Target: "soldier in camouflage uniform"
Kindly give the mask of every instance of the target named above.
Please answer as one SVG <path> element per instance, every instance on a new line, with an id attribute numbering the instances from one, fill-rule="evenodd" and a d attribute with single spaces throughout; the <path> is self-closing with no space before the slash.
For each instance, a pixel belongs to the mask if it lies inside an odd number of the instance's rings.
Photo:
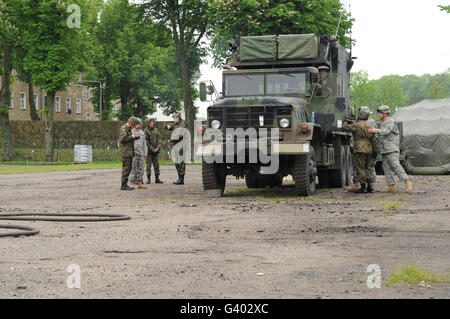
<path id="1" fill-rule="evenodd" d="M 159 161 L 158 157 L 161 147 L 161 136 L 158 130 L 155 126 L 155 118 L 148 118 L 148 126 L 145 131 L 145 138 L 147 143 L 148 151 L 147 164 L 146 168 L 147 172 L 147 184 L 151 184 L 151 167 L 153 163 L 153 165 L 155 176 L 155 183 L 159 184 L 164 183 L 159 179 L 160 172 Z"/>
<path id="2" fill-rule="evenodd" d="M 380 129 L 371 128 L 367 131 L 371 133 L 376 133 L 379 141 L 379 148 L 383 158 L 383 168 L 387 185 L 389 187 L 383 192 L 390 193 L 395 193 L 395 175 L 403 182 L 405 182 L 406 190 L 408 193 L 412 191 L 412 183 L 409 179 L 405 171 L 399 161 L 399 130 L 394 120 L 390 116 L 391 111 L 389 106 L 384 105 L 377 108 L 378 116 L 382 121 Z"/>
<path id="3" fill-rule="evenodd" d="M 132 128 L 139 124 L 139 120 L 135 117 L 130 117 L 127 122 L 120 128 L 119 139 L 119 149 L 122 159 L 121 189 L 122 190 L 133 190 L 134 188 L 127 186 L 128 179 L 132 166 L 132 161 L 134 154 L 134 140 L 138 139 L 138 136 L 132 134 Z"/>
<path id="4" fill-rule="evenodd" d="M 174 182 L 173 183 L 173 184 L 178 185 L 183 185 L 184 183 L 185 169 L 186 165 L 183 158 L 183 153 L 182 151 L 177 154 L 177 158 L 175 160 L 175 166 L 177 170 L 178 174 L 178 180 Z M 180 128 L 184 128 L 185 130 L 185 126 L 182 122 L 181 113 L 177 113 L 172 116 L 174 121 L 174 123 L 166 126 L 166 129 L 173 131 Z M 170 146 L 172 147 L 177 144 L 183 139 L 183 135 L 181 135 L 176 137 L 172 136 L 171 135 Z"/>
<path id="5" fill-rule="evenodd" d="M 145 167 L 145 160 L 148 154 L 147 145 L 144 132 L 142 129 L 142 121 L 140 121 L 139 125 L 135 126 L 135 127 L 132 131 L 133 135 L 139 136 L 139 138 L 134 141 L 134 155 L 132 163 L 132 168 L 130 176 L 130 183 L 134 186 L 133 184 L 137 185 L 139 189 L 147 189 L 147 187 L 143 185 L 143 178 Z"/>
<path id="6" fill-rule="evenodd" d="M 371 126 L 366 122 L 370 114 L 369 110 L 360 109 L 358 113 L 358 121 L 355 123 L 351 123 L 350 121 L 346 121 L 343 126 L 343 131 L 354 132 L 354 158 L 355 162 L 354 165 L 358 175 L 358 179 L 360 183 L 360 190 L 357 190 L 356 193 L 367 193 L 373 191 L 370 184 L 366 187 L 370 179 L 369 162 L 373 155 L 377 153 L 377 143 L 375 134 L 369 133 L 368 130 Z"/>
<path id="7" fill-rule="evenodd" d="M 377 154 L 375 153 L 370 159 L 368 165 L 368 166 L 370 173 L 370 177 L 368 182 L 371 186 L 367 189 L 371 189 L 371 193 L 375 192 L 375 188 L 374 187 L 376 180 L 376 169 L 375 171 L 376 158 Z M 354 183 L 351 187 L 347 188 L 348 191 L 353 192 L 358 191 L 360 188 L 360 183 L 358 177 L 356 167 L 353 171 L 353 183 Z M 376 127 L 376 122 L 374 119 L 368 118 L 367 123 L 372 127 Z M 362 106 L 361 105 L 360 110 L 364 110 L 370 113 L 370 108 L 366 106 Z M 353 148 L 353 136 L 352 138 L 351 144 Z M 353 160 L 353 164 L 355 162 L 354 158 Z"/>

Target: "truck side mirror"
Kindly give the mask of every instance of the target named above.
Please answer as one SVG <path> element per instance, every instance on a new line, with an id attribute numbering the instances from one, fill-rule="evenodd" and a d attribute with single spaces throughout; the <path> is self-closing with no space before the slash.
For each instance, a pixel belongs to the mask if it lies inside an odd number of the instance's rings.
<path id="1" fill-rule="evenodd" d="M 205 82 L 201 82 L 199 86 L 200 99 L 202 102 L 206 102 L 207 100 L 207 91 L 206 93 L 207 89 L 206 84 Z"/>

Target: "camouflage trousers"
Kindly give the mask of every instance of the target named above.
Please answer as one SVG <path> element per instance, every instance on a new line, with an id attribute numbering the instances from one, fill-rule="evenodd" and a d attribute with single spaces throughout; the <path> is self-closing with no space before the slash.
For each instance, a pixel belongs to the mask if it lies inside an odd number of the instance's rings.
<path id="1" fill-rule="evenodd" d="M 372 157 L 372 154 L 362 153 L 355 153 L 354 156 L 354 167 L 356 171 L 358 178 L 358 179 L 361 184 L 366 184 L 364 183 L 370 182 L 370 177 L 369 162 Z"/>
<path id="2" fill-rule="evenodd" d="M 122 156 L 122 168 L 121 181 L 122 185 L 128 183 L 128 178 L 132 169 L 132 159 L 134 158 L 130 157 Z"/>
<path id="3" fill-rule="evenodd" d="M 150 178 L 151 174 L 151 168 L 153 164 L 154 172 L 155 176 L 161 175 L 160 174 L 160 169 L 159 164 L 158 153 L 153 153 L 150 155 L 151 154 L 148 155 L 146 165 L 147 177 Z"/>
<path id="4" fill-rule="evenodd" d="M 399 152 L 393 152 L 386 154 L 382 154 L 383 160 L 383 168 L 387 185 L 391 186 L 395 185 L 395 175 L 399 178 L 401 182 L 408 180 L 408 176 L 403 168 L 400 163 L 399 158 Z"/>
<path id="5" fill-rule="evenodd" d="M 186 166 L 185 162 L 179 162 L 181 163 L 176 163 L 175 166 L 177 170 L 178 174 L 183 175 L 185 175 L 185 170 Z"/>
<path id="6" fill-rule="evenodd" d="M 132 162 L 132 167 L 130 177 L 130 181 L 136 183 L 134 184 L 138 184 L 139 182 L 143 183 L 143 178 L 145 166 L 145 161 L 144 156 L 134 156 Z"/>
<path id="7" fill-rule="evenodd" d="M 371 157 L 370 158 L 368 164 L 369 173 L 369 177 L 368 182 L 373 183 L 377 182 L 376 181 L 376 172 L 375 168 L 376 160 Z M 356 168 L 354 164 L 353 175 L 353 183 L 355 183 L 359 182 L 359 180 Z M 353 164 L 354 162 L 355 164 L 354 154 L 352 154 L 353 158 Z"/>

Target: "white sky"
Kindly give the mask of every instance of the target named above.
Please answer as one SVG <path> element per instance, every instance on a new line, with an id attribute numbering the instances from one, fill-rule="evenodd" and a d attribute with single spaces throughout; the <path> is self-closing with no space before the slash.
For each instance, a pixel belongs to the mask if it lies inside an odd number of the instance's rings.
<path id="1" fill-rule="evenodd" d="M 358 57 L 352 71 L 367 70 L 371 79 L 377 79 L 385 75 L 394 74 L 402 75 L 411 74 L 421 75 L 427 73 L 433 74 L 445 72 L 450 66 L 450 14 L 439 10 L 438 5 L 450 5 L 450 0 L 341 0 L 346 6 L 351 5 L 352 14 L 355 19 L 353 30 L 353 37 L 357 42 L 353 49 L 353 56 Z M 221 91 L 221 69 L 212 69 L 210 65 L 201 65 L 201 80 L 212 80 L 218 91 Z M 210 104 L 197 101 L 195 105 L 201 105 L 199 116 L 206 116 L 206 108 Z"/>

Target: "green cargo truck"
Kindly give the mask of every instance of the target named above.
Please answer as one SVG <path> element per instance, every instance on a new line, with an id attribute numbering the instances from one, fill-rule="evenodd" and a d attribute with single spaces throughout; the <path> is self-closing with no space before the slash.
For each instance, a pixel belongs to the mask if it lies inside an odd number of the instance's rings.
<path id="1" fill-rule="evenodd" d="M 216 146 L 213 160 L 211 151 L 206 152 L 206 145 L 212 141 L 206 138 L 200 151 L 203 156 L 202 173 L 204 191 L 219 190 L 222 195 L 225 188 L 226 176 L 232 175 L 238 178 L 245 178 L 246 184 L 249 188 L 260 188 L 280 186 L 284 177 L 290 174 L 294 179 L 296 193 L 301 196 L 308 196 L 315 193 L 317 180 L 320 186 L 340 188 L 352 183 L 352 157 L 350 151 L 351 134 L 342 131 L 342 124 L 352 112 L 350 105 L 350 70 L 354 62 L 349 52 L 342 47 L 334 37 L 309 34 L 240 37 L 240 44 L 230 44 L 230 49 L 234 52 L 232 63 L 223 69 L 223 84 L 221 97 L 207 109 L 207 129 L 221 130 L 223 137 L 214 141 Z M 245 161 L 237 161 L 238 154 L 230 153 L 225 143 L 236 141 L 227 132 L 234 129 L 255 129 L 259 137 L 261 130 L 279 129 L 279 134 L 276 141 L 268 141 L 268 152 L 272 155 L 276 155 L 279 163 L 277 171 L 267 174 L 263 169 L 269 165 L 258 158 L 252 161 L 249 154 L 252 142 L 245 141 Z M 202 83 L 200 87 L 200 96 L 204 102 L 207 94 L 211 94 L 211 88 Z"/>

